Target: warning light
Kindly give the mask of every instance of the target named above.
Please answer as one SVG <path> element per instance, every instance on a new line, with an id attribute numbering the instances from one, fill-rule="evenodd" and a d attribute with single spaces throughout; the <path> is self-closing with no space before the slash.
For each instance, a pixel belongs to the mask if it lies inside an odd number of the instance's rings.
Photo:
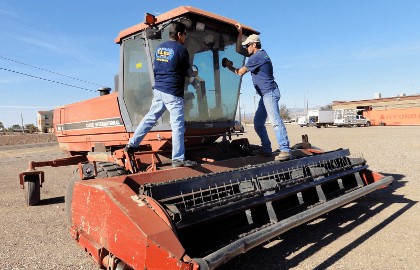
<path id="1" fill-rule="evenodd" d="M 144 23 L 149 25 L 153 25 L 156 21 L 156 17 L 153 15 L 149 13 L 145 13 L 144 16 Z"/>

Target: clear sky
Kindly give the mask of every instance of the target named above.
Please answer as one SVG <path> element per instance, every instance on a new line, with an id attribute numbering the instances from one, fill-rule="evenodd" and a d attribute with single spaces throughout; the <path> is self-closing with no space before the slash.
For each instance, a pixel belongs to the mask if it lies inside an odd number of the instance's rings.
<path id="1" fill-rule="evenodd" d="M 313 0 L 267 1 L 113 1 L 58 1 L 0 0 L 0 58 L 0 100 L 0 121 L 7 127 L 21 123 L 21 111 L 25 124 L 36 123 L 36 111 L 53 109 L 58 106 L 96 97 L 99 86 L 70 79 L 3 59 L 10 59 L 93 83 L 110 87 L 114 86 L 114 75 L 118 73 L 119 57 L 119 45 L 114 42 L 120 31 L 142 22 L 145 11 L 156 15 L 164 13 L 181 5 L 192 6 L 236 20 L 261 32 L 262 47 L 266 50 L 273 62 L 274 74 L 282 95 L 280 102 L 290 109 L 303 107 L 304 97 L 309 100 L 309 107 L 328 104 L 334 101 L 347 101 L 373 98 L 375 93 L 381 93 L 383 97 L 391 97 L 401 93 L 420 94 L 420 1 L 368 1 L 364 0 L 340 1 Z M 250 74 L 246 74 L 243 79 L 241 99 L 247 113 L 254 111 L 254 91 Z M 91 90 L 84 90 L 21 75 L 3 69 L 11 70 Z"/>

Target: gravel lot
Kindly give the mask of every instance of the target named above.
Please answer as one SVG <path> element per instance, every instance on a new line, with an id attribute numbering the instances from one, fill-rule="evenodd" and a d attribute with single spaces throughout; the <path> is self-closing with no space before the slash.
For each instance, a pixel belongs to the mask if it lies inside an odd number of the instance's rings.
<path id="1" fill-rule="evenodd" d="M 54 134 L 50 133 L 39 134 L 35 134 L 9 133 L 0 133 L 0 147 L 5 146 L 19 145 L 34 144 L 44 143 L 51 142 L 57 142 L 57 140 Z"/>
<path id="2" fill-rule="evenodd" d="M 302 128 L 294 124 L 286 124 L 291 144 L 300 143 L 302 134 L 308 134 L 310 143 L 325 150 L 334 150 L 338 148 L 349 148 L 353 154 L 362 153 L 372 170 L 395 177 L 396 182 L 389 187 L 371 193 L 343 207 L 330 212 L 311 222 L 286 232 L 282 236 L 237 257 L 219 269 L 376 269 L 420 269 L 420 223 L 420 208 L 418 203 L 420 191 L 419 172 L 420 127 L 320 128 Z M 34 207 L 25 207 L 24 192 L 19 186 L 18 174 L 28 168 L 28 162 L 32 160 L 42 161 L 65 157 L 56 146 L 11 150 L 2 146 L 6 145 L 5 136 L 0 136 L 0 269 L 97 269 L 87 256 L 73 242 L 69 235 L 64 208 L 64 197 L 67 179 L 76 166 L 44 169 L 46 180 L 41 190 L 41 204 Z M 244 135 L 254 144 L 260 143 L 252 126 L 246 126 Z M 271 140 L 275 143 L 275 137 L 271 127 L 268 127 Z M 45 142 L 41 140 L 35 143 Z"/>

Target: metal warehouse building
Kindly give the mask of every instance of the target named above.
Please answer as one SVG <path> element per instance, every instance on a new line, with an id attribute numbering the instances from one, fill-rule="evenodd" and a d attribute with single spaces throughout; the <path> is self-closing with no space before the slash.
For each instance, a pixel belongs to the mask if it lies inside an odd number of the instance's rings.
<path id="1" fill-rule="evenodd" d="M 388 125 L 392 126 L 399 125 L 420 125 L 420 95 L 412 95 L 406 96 L 404 93 L 396 96 L 397 97 L 381 98 L 381 94 L 377 93 L 374 99 L 354 101 L 334 101 L 332 104 L 334 109 L 360 109 L 364 117 L 370 119 L 372 125 Z"/>

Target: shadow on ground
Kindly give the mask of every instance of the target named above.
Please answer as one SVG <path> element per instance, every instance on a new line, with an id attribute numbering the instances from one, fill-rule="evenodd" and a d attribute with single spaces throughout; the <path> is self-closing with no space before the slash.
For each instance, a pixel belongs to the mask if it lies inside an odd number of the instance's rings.
<path id="1" fill-rule="evenodd" d="M 37 204 L 38 206 L 49 205 L 63 203 L 65 202 L 65 196 L 59 196 L 61 197 L 57 197 L 45 199 L 39 200 L 41 201 Z"/>
<path id="2" fill-rule="evenodd" d="M 318 265 L 315 269 L 319 270 L 328 268 L 354 249 L 356 248 L 414 206 L 417 202 L 405 198 L 401 195 L 393 195 L 394 191 L 404 186 L 407 181 L 403 181 L 404 175 L 396 174 L 388 174 L 382 173 L 382 175 L 394 177 L 394 183 L 390 186 L 377 190 L 346 205 L 323 215 L 312 221 L 290 230 L 279 237 L 272 239 L 264 245 L 255 248 L 250 251 L 235 258 L 218 269 L 287 269 L 298 266 L 300 262 L 305 260 L 313 255 L 321 249 L 335 241 L 340 237 L 351 231 L 387 208 L 396 203 L 401 204 L 406 204 L 402 208 L 348 245 L 344 247 L 326 260 Z M 280 239 L 283 241 L 275 241 Z"/>

